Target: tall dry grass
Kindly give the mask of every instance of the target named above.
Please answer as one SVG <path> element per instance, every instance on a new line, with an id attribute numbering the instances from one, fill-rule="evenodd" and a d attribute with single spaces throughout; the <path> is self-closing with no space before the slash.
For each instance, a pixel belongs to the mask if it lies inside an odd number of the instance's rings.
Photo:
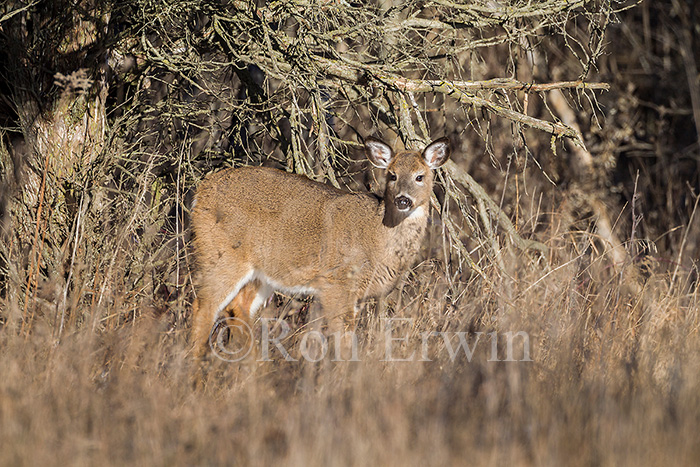
<path id="1" fill-rule="evenodd" d="M 31 336 L 19 335 L 9 324 L 0 329 L 0 440 L 1 465 L 70 465 L 270 464 L 277 461 L 295 465 L 448 465 L 452 464 L 571 465 L 694 465 L 700 458 L 700 376 L 699 301 L 692 271 L 682 272 L 670 287 L 671 274 L 650 268 L 641 280 L 642 288 L 634 292 L 626 272 L 616 273 L 605 257 L 590 249 L 577 255 L 572 234 L 551 234 L 555 264 L 522 256 L 505 257 L 507 276 L 494 271 L 446 278 L 439 237 L 431 236 L 432 258 L 422 262 L 382 307 L 370 306 L 359 327 L 359 361 L 287 362 L 271 347 L 270 361 L 230 363 L 211 358 L 203 388 L 192 385 L 199 366 L 187 353 L 187 321 L 146 308 L 132 318 L 94 329 L 87 323 L 63 334 L 59 345 L 51 334 L 52 316 L 39 317 Z M 454 337 L 462 330 L 475 352 L 470 360 L 462 350 L 453 359 L 441 338 L 430 338 L 426 347 L 430 361 L 421 361 L 422 332 L 443 332 Z M 506 361 L 505 332 L 527 332 L 531 361 L 522 361 L 524 339 L 514 339 L 514 361 Z M 394 358 L 414 355 L 413 361 L 387 361 L 387 335 L 381 320 L 396 318 L 391 343 Z M 498 361 L 492 361 L 492 332 L 498 336 Z M 263 315 L 278 316 L 282 311 L 271 304 Z M 299 345 L 286 341 L 292 355 L 299 355 Z"/>

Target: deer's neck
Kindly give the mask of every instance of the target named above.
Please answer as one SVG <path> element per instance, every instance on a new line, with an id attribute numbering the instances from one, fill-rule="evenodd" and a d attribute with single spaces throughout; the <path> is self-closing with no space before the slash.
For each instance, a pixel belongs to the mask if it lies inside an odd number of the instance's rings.
<path id="1" fill-rule="evenodd" d="M 388 227 L 384 222 L 379 226 L 380 232 L 376 242 L 383 247 L 366 265 L 369 269 L 365 270 L 367 274 L 363 287 L 365 296 L 376 296 L 385 293 L 393 287 L 400 275 L 413 265 L 423 240 L 427 224 L 427 206 L 417 208 L 394 227 Z"/>
<path id="2" fill-rule="evenodd" d="M 384 239 L 384 250 L 385 254 L 382 260 L 383 263 L 391 273 L 390 276 L 396 276 L 412 266 L 416 256 L 420 249 L 425 233 L 427 225 L 427 206 L 419 206 L 408 215 L 402 214 L 403 218 L 396 225 L 387 226 L 385 222 L 382 227 Z"/>
<path id="3" fill-rule="evenodd" d="M 427 226 L 427 207 L 423 206 L 419 206 L 406 216 L 395 227 L 387 227 L 389 233 L 389 237 L 388 249 L 390 253 L 389 256 L 395 259 L 390 262 L 395 263 L 398 269 L 402 270 L 411 266 L 420 248 Z"/>

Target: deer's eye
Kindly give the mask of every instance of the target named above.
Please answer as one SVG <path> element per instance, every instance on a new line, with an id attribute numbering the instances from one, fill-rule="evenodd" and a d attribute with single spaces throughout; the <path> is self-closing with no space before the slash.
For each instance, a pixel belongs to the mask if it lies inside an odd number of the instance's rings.
<path id="1" fill-rule="evenodd" d="M 415 180 L 417 181 L 415 182 L 422 182 L 424 178 L 424 175 L 421 174 L 421 175 L 416 176 Z"/>
<path id="2" fill-rule="evenodd" d="M 396 173 L 390 172 L 389 171 L 388 176 L 389 181 L 396 181 L 397 179 Z"/>

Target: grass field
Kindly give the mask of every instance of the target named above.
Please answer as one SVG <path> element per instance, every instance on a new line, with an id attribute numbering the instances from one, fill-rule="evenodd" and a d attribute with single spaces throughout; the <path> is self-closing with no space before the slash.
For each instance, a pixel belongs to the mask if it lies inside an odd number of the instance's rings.
<path id="1" fill-rule="evenodd" d="M 694 271 L 667 274 L 652 265 L 634 280 L 631 267 L 614 269 L 603 254 L 573 254 L 577 246 L 568 235 L 549 239 L 554 252 L 549 260 L 518 256 L 506 257 L 507 275 L 496 271 L 453 276 L 449 284 L 434 236 L 433 257 L 421 263 L 386 301 L 387 306 L 369 307 L 358 328 L 358 361 L 332 361 L 330 356 L 316 363 L 301 359 L 299 338 L 280 341 L 298 361 L 287 362 L 273 344 L 265 361 L 227 362 L 211 357 L 203 386 L 194 388 L 199 366 L 188 354 L 186 310 L 140 309 L 131 320 L 86 322 L 63 334 L 57 343 L 53 314 L 39 315 L 28 338 L 8 324 L 0 332 L 0 440 L 1 465 L 70 464 L 74 465 L 267 464 L 282 462 L 298 465 L 484 465 L 695 465 L 700 457 L 700 372 L 699 305 Z M 278 309 L 273 303 L 263 313 L 270 317 L 299 308 L 293 304 Z M 512 339 L 512 361 L 507 361 L 507 333 L 522 333 Z M 460 331 L 473 355 L 457 347 Z M 531 361 L 523 361 L 527 344 Z M 258 345 L 263 324 L 257 323 Z M 110 316 L 98 308 L 94 316 Z"/>

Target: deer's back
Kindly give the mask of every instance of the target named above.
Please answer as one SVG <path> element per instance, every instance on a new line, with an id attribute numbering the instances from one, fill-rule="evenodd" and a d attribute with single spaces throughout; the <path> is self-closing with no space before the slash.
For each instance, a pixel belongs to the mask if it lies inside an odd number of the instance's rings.
<path id="1" fill-rule="evenodd" d="M 330 266 L 343 275 L 342 266 L 367 262 L 376 250 L 382 217 L 382 207 L 379 200 L 370 195 L 349 193 L 311 180 L 302 176 L 264 167 L 243 167 L 220 171 L 207 178 L 199 187 L 193 221 L 198 250 L 213 250 L 213 255 L 234 256 L 240 261 L 247 261 L 270 275 L 287 276 L 295 272 L 301 275 L 313 275 L 321 273 Z"/>

